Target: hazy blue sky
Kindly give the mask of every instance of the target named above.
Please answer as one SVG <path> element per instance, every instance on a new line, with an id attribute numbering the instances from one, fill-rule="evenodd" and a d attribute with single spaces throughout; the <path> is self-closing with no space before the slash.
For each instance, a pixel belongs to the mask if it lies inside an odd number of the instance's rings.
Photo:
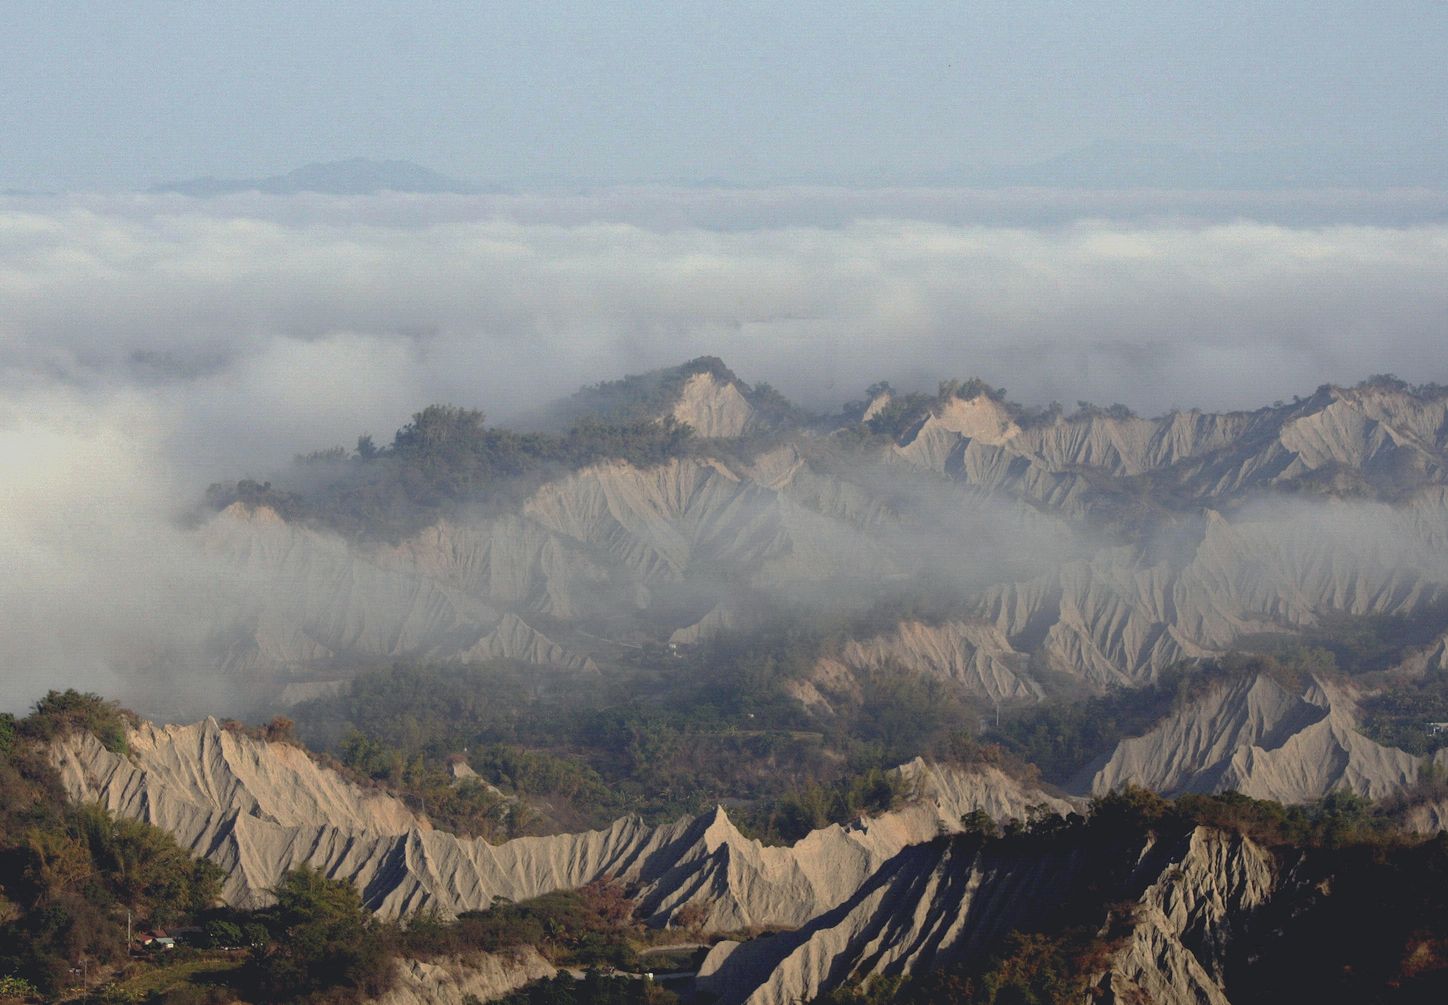
<path id="1" fill-rule="evenodd" d="M 1448 2 L 1057 3 L 839 3 L 329 4 L 291 1 L 283 3 L 4 3 L 0 8 L 0 188 L 132 187 L 194 175 L 255 176 L 282 172 L 305 162 L 358 156 L 409 159 L 464 178 L 520 184 L 558 180 L 718 180 L 749 184 L 808 179 L 898 183 L 966 177 L 959 168 L 1046 159 L 1085 145 L 1167 144 L 1315 164 L 1337 158 L 1385 182 L 1436 177 L 1448 145 Z"/>

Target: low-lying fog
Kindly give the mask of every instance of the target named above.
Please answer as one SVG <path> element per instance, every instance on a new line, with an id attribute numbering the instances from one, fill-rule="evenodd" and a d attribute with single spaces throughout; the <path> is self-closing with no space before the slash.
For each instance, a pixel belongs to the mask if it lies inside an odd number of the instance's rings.
<path id="1" fill-rule="evenodd" d="M 807 192 L 623 194 L 589 204 L 577 197 L 517 196 L 510 203 L 453 197 L 244 197 L 206 202 L 174 197 L 0 199 L 0 619 L 0 707 L 19 709 L 50 685 L 106 688 L 117 650 L 184 644 L 204 621 L 195 584 L 215 582 L 174 522 L 212 479 L 267 473 L 294 453 L 353 442 L 364 431 L 384 440 L 420 406 L 440 400 L 484 408 L 494 422 L 527 421 L 549 400 L 588 383 L 712 353 L 749 381 L 768 381 L 805 406 L 832 410 L 876 380 L 932 389 L 939 377 L 979 375 L 1024 402 L 1121 401 L 1146 414 L 1177 407 L 1247 408 L 1387 370 L 1413 381 L 1448 380 L 1448 229 L 1439 206 L 1418 223 L 1344 223 L 1298 226 L 1229 218 L 1164 220 L 1109 198 L 1036 223 L 1003 223 L 999 214 L 921 209 L 922 195 L 886 193 L 811 209 Z"/>

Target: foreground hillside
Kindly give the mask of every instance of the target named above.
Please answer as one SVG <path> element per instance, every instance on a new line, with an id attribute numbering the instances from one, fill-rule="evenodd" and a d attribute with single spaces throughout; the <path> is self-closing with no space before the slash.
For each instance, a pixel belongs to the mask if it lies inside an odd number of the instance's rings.
<path id="1" fill-rule="evenodd" d="M 788 847 L 767 847 L 740 834 L 723 809 L 655 828 L 628 817 L 601 831 L 517 839 L 495 845 L 438 831 L 392 796 L 351 783 L 313 761 L 301 747 L 255 739 L 208 721 L 190 726 L 143 726 L 128 735 L 125 754 L 110 752 L 88 733 L 73 733 L 52 748 L 59 776 L 70 798 L 160 827 L 225 870 L 224 897 L 237 907 L 261 907 L 285 871 L 304 864 L 363 889 L 368 907 L 387 918 L 433 909 L 449 916 L 490 906 L 499 897 L 515 902 L 613 877 L 630 883 L 648 921 L 662 925 L 685 913 L 704 931 L 793 926 L 839 903 L 885 861 L 905 847 L 960 827 L 960 819 L 978 809 L 996 819 L 1025 818 L 1034 806 L 1067 813 L 1073 806 L 985 765 L 971 770 L 935 768 L 918 761 L 899 770 L 912 797 L 906 805 L 856 826 L 825 828 Z"/>
<path id="2" fill-rule="evenodd" d="M 657 828 L 624 819 L 608 830 L 488 843 L 439 831 L 385 790 L 359 786 L 288 740 L 265 740 L 209 721 L 184 727 L 125 722 L 92 698 L 62 696 L 18 728 L 26 758 L 41 752 L 50 763 L 6 761 L 39 780 L 52 770 L 55 788 L 96 819 L 131 821 L 213 864 L 186 868 L 211 882 L 227 908 L 212 909 L 203 931 L 257 940 L 248 962 L 220 952 L 206 978 L 218 1000 L 376 1000 L 396 1004 L 524 996 L 518 1001 L 667 1001 L 641 976 L 652 945 L 702 947 L 668 993 L 717 1002 L 849 1001 L 863 986 L 875 1000 L 950 1002 L 1029 994 L 1045 1001 L 1268 1002 L 1299 989 L 1321 1000 L 1434 1001 L 1448 981 L 1448 946 L 1439 923 L 1448 903 L 1448 842 L 1410 837 L 1350 794 L 1297 810 L 1240 796 L 1185 796 L 1172 804 L 1135 787 L 1084 804 L 1053 796 L 991 765 L 908 764 L 897 772 L 907 784 L 897 805 L 868 819 L 823 828 L 788 846 L 765 846 L 742 835 L 722 809 Z M 180 995 L 198 980 L 161 961 L 119 968 L 113 987 L 166 978 Z M 305 934 L 321 911 L 348 963 L 309 957 Z M 35 940 L 45 901 L 22 902 L 12 935 Z M 163 900 L 123 900 L 95 906 L 108 925 L 131 903 L 152 923 Z M 204 901 L 167 907 L 173 918 L 206 917 Z M 607 960 L 625 976 L 569 976 Z M 1314 959 L 1324 944 L 1334 951 L 1331 966 Z M 117 868 L 97 858 L 97 878 Z M 30 896 L 6 879 L 7 896 Z"/>

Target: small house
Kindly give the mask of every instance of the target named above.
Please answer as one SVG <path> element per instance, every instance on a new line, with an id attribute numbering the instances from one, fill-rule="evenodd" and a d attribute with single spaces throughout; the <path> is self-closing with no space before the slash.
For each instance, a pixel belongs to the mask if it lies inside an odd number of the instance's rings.
<path id="1" fill-rule="evenodd" d="M 137 942 L 142 948 L 157 950 L 167 950 L 175 948 L 176 942 L 174 938 L 162 929 L 156 929 L 141 932 L 137 937 Z"/>

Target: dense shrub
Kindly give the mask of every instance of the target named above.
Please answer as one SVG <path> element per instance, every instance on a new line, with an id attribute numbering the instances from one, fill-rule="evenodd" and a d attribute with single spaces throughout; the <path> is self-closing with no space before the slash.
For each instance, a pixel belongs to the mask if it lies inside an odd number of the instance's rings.
<path id="1" fill-rule="evenodd" d="M 287 872 L 273 891 L 278 901 L 269 913 L 272 941 L 255 955 L 257 982 L 269 1002 L 304 1000 L 338 988 L 349 989 L 370 998 L 386 990 L 392 978 L 392 959 L 381 931 L 364 907 L 356 888 L 348 882 L 330 879 L 305 865 Z"/>
<path id="2" fill-rule="evenodd" d="M 48 740 L 72 730 L 90 732 L 111 752 L 125 751 L 127 731 L 135 724 L 135 716 L 119 707 L 117 703 L 102 698 L 95 694 L 68 689 L 64 691 L 51 690 L 37 702 L 34 711 L 19 727 L 28 736 L 41 740 Z"/>

